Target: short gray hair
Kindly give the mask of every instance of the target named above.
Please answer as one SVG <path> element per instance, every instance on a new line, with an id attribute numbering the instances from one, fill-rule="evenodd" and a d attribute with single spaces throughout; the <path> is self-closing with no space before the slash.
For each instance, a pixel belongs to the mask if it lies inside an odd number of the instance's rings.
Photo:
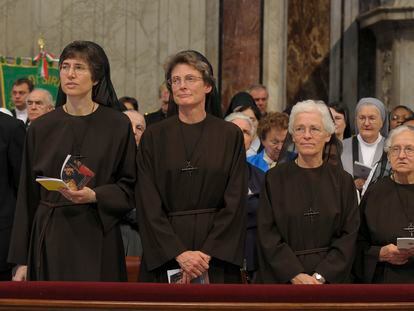
<path id="1" fill-rule="evenodd" d="M 55 106 L 54 104 L 53 97 L 49 91 L 43 88 L 34 88 L 29 94 L 35 91 L 39 91 L 43 93 L 44 95 L 45 104 L 53 108 Z M 26 103 L 29 97 L 30 96 L 27 96 L 26 101 Z"/>
<path id="2" fill-rule="evenodd" d="M 329 134 L 333 134 L 335 131 L 335 125 L 329 110 L 327 106 L 323 101 L 319 100 L 304 100 L 306 101 L 299 102 L 293 106 L 290 116 L 289 121 L 289 125 L 288 129 L 290 134 L 293 135 L 293 125 L 296 117 L 299 113 L 308 112 L 319 112 L 322 118 L 323 127 Z"/>
<path id="3" fill-rule="evenodd" d="M 250 126 L 251 130 L 250 130 L 252 138 L 253 137 L 255 136 L 255 132 L 256 130 L 253 124 L 253 123 L 249 117 L 240 112 L 234 112 L 230 114 L 225 118 L 225 121 L 231 122 L 234 120 L 239 119 L 247 121 Z"/>
<path id="4" fill-rule="evenodd" d="M 395 138 L 395 136 L 405 131 L 410 131 L 414 133 L 414 127 L 409 125 L 402 125 L 390 131 L 389 135 L 385 142 L 384 146 L 384 150 L 387 154 L 388 153 L 391 146 L 394 138 Z"/>

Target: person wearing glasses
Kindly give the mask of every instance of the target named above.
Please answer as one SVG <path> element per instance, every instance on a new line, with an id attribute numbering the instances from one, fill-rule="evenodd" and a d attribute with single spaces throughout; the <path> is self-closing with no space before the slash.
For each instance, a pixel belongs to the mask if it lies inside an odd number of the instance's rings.
<path id="1" fill-rule="evenodd" d="M 170 117 L 149 127 L 142 136 L 137 158 L 138 176 L 136 191 L 138 222 L 143 245 L 143 254 L 139 280 L 144 282 L 197 283 L 241 283 L 240 268 L 242 264 L 246 225 L 245 205 L 247 184 L 245 152 L 243 134 L 236 125 L 218 118 L 221 114 L 221 107 L 211 65 L 203 55 L 195 51 L 187 50 L 172 56 L 166 64 L 166 80 L 172 95 L 168 106 Z"/>
<path id="2" fill-rule="evenodd" d="M 379 100 L 375 98 L 362 98 L 357 104 L 355 112 L 356 136 L 348 138 L 343 141 L 343 151 L 341 158 L 344 169 L 354 177 L 354 181 L 357 189 L 361 191 L 371 170 L 375 165 L 382 158 L 385 139 L 388 134 L 388 113 L 383 103 Z"/>
<path id="3" fill-rule="evenodd" d="M 403 238 L 414 239 L 414 209 L 412 204 L 414 197 L 414 127 L 402 125 L 391 131 L 384 148 L 390 162 L 392 170 L 391 175 L 382 178 L 368 188 L 361 202 L 361 226 L 358 239 L 358 255 L 355 262 L 355 274 L 359 282 L 368 283 L 414 283 L 414 249 L 413 244 L 401 245 L 397 238 Z"/>
<path id="4" fill-rule="evenodd" d="M 407 120 L 413 117 L 414 113 L 411 109 L 406 106 L 402 105 L 397 105 L 399 106 L 394 107 L 391 112 L 390 115 L 390 130 L 392 130 L 401 125 Z"/>
<path id="5" fill-rule="evenodd" d="M 127 281 L 124 250 L 119 225 L 120 219 L 134 207 L 135 162 L 136 148 L 133 132 L 128 118 L 120 112 L 122 108 L 111 83 L 108 59 L 103 49 L 95 43 L 88 41 L 74 41 L 66 46 L 61 54 L 59 62 L 60 85 L 57 100 L 56 109 L 46 114 L 31 124 L 27 133 L 23 157 L 19 189 L 8 261 L 19 265 L 14 277 L 15 281 L 31 280 L 36 281 Z M 87 185 L 77 190 L 62 188 L 57 191 L 48 191 L 34 180 L 39 176 L 60 178 L 63 164 L 68 155 L 72 156 L 79 171 L 92 171 L 94 175 Z M 77 171 L 73 166 L 71 172 Z"/>
<path id="6" fill-rule="evenodd" d="M 327 107 L 322 101 L 306 100 L 293 106 L 289 120 L 289 133 L 292 137 L 297 155 L 296 159 L 282 163 L 278 162 L 277 166 L 267 172 L 260 200 L 257 219 L 258 253 L 259 260 L 258 265 L 257 282 L 264 283 L 320 284 L 327 283 L 344 283 L 350 281 L 350 273 L 355 253 L 357 236 L 359 225 L 359 215 L 356 192 L 352 177 L 341 168 L 340 164 L 332 164 L 328 158 L 324 158 L 325 148 L 335 140 L 335 126 Z"/>
<path id="7" fill-rule="evenodd" d="M 258 135 L 264 148 L 262 151 L 255 155 L 248 157 L 246 161 L 265 172 L 276 165 L 287 133 L 289 119 L 287 114 L 276 112 L 269 112 L 260 120 L 258 128 Z"/>

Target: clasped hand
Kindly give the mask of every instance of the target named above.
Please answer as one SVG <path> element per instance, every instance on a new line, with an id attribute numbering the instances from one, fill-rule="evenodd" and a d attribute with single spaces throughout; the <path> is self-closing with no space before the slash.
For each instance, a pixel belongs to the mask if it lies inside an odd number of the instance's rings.
<path id="1" fill-rule="evenodd" d="M 379 260 L 383 262 L 387 262 L 391 264 L 398 265 L 402 265 L 408 262 L 409 258 L 414 255 L 414 249 L 398 249 L 396 245 L 394 244 L 389 244 L 385 246 L 384 246 L 380 249 Z"/>
<path id="2" fill-rule="evenodd" d="M 74 190 L 65 189 L 63 188 L 58 191 L 67 199 L 75 203 L 79 204 L 88 203 L 92 203 L 96 202 L 96 194 L 92 189 L 88 187 L 84 187 L 83 189 L 74 191 Z"/>
<path id="3" fill-rule="evenodd" d="M 294 277 L 291 281 L 292 284 L 323 284 L 314 278 L 314 277 L 304 273 L 300 273 Z"/>
<path id="4" fill-rule="evenodd" d="M 209 269 L 209 262 L 211 258 L 210 256 L 200 251 L 185 251 L 176 257 L 176 260 L 180 266 L 183 271 L 183 283 L 189 283 L 190 280 L 200 276 Z"/>

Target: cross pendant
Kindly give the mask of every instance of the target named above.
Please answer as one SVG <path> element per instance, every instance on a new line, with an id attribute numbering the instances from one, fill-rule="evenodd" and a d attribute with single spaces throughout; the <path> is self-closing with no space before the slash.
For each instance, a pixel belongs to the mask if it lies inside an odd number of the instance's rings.
<path id="1" fill-rule="evenodd" d="M 310 223 L 313 223 L 313 217 L 319 215 L 319 212 L 312 209 L 312 207 L 310 207 L 308 211 L 303 214 L 306 217 L 310 217 Z M 413 228 L 414 230 L 414 227 Z"/>
<path id="2" fill-rule="evenodd" d="M 413 237 L 414 230 L 414 226 L 412 222 L 410 222 L 408 227 L 402 229 L 409 232 L 411 237 Z"/>
<path id="3" fill-rule="evenodd" d="M 195 171 L 199 170 L 198 169 L 197 167 L 193 167 L 190 162 L 191 161 L 186 161 L 186 167 L 181 169 L 181 172 L 186 172 L 190 175 L 188 176 L 192 176 L 192 172 Z"/>

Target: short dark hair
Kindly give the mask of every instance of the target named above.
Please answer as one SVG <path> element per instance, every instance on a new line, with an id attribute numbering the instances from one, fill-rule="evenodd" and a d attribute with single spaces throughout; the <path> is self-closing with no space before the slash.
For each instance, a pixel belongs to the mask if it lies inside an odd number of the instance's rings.
<path id="1" fill-rule="evenodd" d="M 412 117 L 414 114 L 414 112 L 408 107 L 404 105 L 399 105 L 397 106 L 396 106 L 391 110 L 390 115 L 396 110 L 399 109 L 404 109 L 408 112 L 409 112 Z"/>
<path id="2" fill-rule="evenodd" d="M 139 106 L 138 102 L 134 97 L 124 96 L 120 98 L 119 97 L 119 102 L 120 102 L 125 105 L 125 103 L 129 103 L 133 105 L 134 110 L 138 111 L 139 110 Z"/>
<path id="3" fill-rule="evenodd" d="M 26 77 L 22 77 L 24 78 L 20 78 L 15 81 L 14 82 L 12 86 L 12 87 L 17 86 L 24 84 L 27 84 L 28 87 L 30 92 L 32 92 L 34 88 L 34 85 L 32 81 Z"/>
<path id="4" fill-rule="evenodd" d="M 346 127 L 345 128 L 343 137 L 344 139 L 347 138 L 351 137 L 351 132 L 349 116 L 349 112 L 347 106 L 345 106 L 342 102 L 338 101 L 334 101 L 327 105 L 329 109 L 330 107 L 338 113 L 343 115 L 344 117 Z"/>
<path id="5" fill-rule="evenodd" d="M 67 59 L 79 58 L 85 61 L 88 65 L 94 82 L 100 81 L 105 75 L 105 65 L 110 63 L 109 62 L 106 55 L 103 51 L 101 47 L 92 42 L 86 41 L 74 41 L 65 47 L 60 56 L 59 63 L 59 69 L 63 62 Z"/>
<path id="6" fill-rule="evenodd" d="M 244 106 L 235 107 L 237 108 L 233 110 L 235 111 L 233 112 L 242 112 L 247 110 L 250 109 L 252 110 L 257 120 L 258 120 L 259 122 L 262 117 L 260 111 L 256 105 L 248 105 Z"/>

